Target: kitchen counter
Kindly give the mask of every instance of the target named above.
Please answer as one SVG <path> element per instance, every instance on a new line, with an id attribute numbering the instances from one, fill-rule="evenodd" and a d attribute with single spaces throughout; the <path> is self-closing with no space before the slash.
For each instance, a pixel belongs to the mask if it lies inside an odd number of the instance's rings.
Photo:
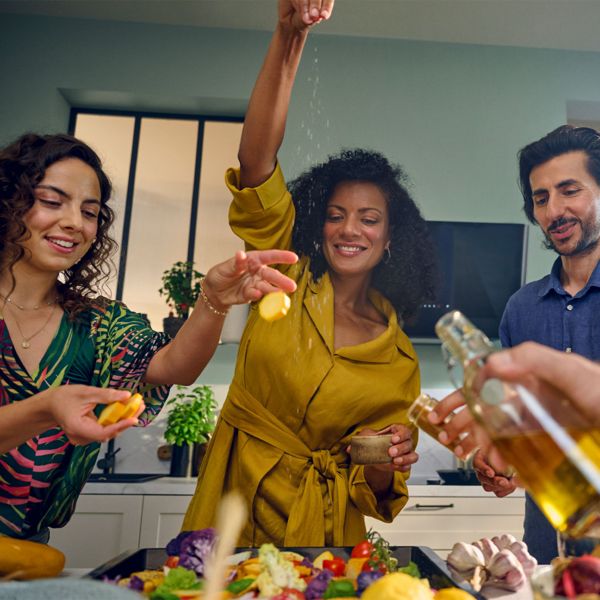
<path id="1" fill-rule="evenodd" d="M 151 481 L 140 483 L 87 482 L 82 493 L 86 495 L 146 495 L 191 496 L 195 492 L 197 478 L 182 478 L 162 477 Z M 423 497 L 464 497 L 468 498 L 489 497 L 491 494 L 478 485 L 464 485 L 460 486 L 409 484 L 409 495 Z M 510 497 L 523 497 L 523 490 L 516 490 Z"/>

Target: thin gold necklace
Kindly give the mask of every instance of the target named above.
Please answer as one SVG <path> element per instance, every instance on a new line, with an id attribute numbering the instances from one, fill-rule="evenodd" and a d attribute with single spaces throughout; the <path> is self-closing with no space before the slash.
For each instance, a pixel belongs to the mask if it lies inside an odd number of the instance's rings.
<path id="1" fill-rule="evenodd" d="M 52 309 L 49 314 L 49 315 L 44 324 L 41 328 L 31 335 L 27 337 L 24 335 L 18 320 L 14 314 L 14 319 L 22 339 L 21 346 L 24 350 L 30 348 L 30 341 L 39 334 L 43 331 L 50 321 L 53 315 L 56 308 L 56 303 L 53 303 Z"/>
<path id="2" fill-rule="evenodd" d="M 0 294 L 0 298 L 4 299 L 6 302 L 22 311 L 33 310 L 38 310 L 41 308 L 40 305 L 35 305 L 30 308 L 23 305 L 18 304 L 11 296 L 5 296 L 2 294 Z M 46 306 L 50 306 L 56 303 L 58 299 L 58 296 L 56 296 L 51 300 L 47 301 L 44 303 Z"/>

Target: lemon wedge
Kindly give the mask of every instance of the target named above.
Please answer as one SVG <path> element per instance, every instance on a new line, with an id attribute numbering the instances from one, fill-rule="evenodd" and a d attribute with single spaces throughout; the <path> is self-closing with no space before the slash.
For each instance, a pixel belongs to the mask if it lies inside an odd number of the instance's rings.
<path id="1" fill-rule="evenodd" d="M 271 322 L 283 318 L 287 313 L 291 304 L 290 298 L 282 290 L 265 295 L 259 304 L 259 313 L 262 318 L 269 322 Z"/>

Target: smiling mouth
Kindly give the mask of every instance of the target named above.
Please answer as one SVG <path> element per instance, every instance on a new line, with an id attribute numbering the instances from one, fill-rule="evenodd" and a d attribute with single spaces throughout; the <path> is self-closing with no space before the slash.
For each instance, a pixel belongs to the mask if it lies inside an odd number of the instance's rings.
<path id="1" fill-rule="evenodd" d="M 79 243 L 71 241 L 49 237 L 44 238 L 51 244 L 65 250 L 71 250 L 75 248 Z"/>
<path id="2" fill-rule="evenodd" d="M 335 244 L 334 247 L 337 251 L 339 253 L 346 256 L 351 256 L 356 255 L 364 251 L 366 249 L 362 246 L 353 245 L 347 244 Z"/>
<path id="3" fill-rule="evenodd" d="M 570 237 L 573 233 L 573 230 L 577 222 L 568 222 L 568 223 L 552 228 L 548 230 L 549 234 L 554 238 L 560 241 L 563 241 Z"/>

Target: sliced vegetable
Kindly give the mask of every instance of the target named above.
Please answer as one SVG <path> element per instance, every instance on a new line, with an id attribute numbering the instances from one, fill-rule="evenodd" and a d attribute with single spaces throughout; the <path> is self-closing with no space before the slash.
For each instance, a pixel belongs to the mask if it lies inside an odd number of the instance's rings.
<path id="1" fill-rule="evenodd" d="M 350 580 L 344 579 L 342 580 L 334 580 L 330 581 L 326 590 L 323 596 L 324 599 L 346 597 L 356 597 L 356 591 L 353 584 Z"/>
<path id="2" fill-rule="evenodd" d="M 346 576 L 351 579 L 356 579 L 362 571 L 363 566 L 368 560 L 368 558 L 351 558 L 347 561 L 346 570 Z"/>
<path id="3" fill-rule="evenodd" d="M 142 403 L 142 396 L 139 394 L 134 394 L 125 402 L 114 402 L 108 405 L 103 409 L 98 418 L 98 423 L 103 426 L 111 425 L 116 423 L 121 420 L 133 417 L 137 412 Z"/>
<path id="4" fill-rule="evenodd" d="M 235 595 L 242 593 L 245 590 L 250 587 L 255 580 L 255 578 L 245 578 L 243 579 L 237 580 L 230 583 L 227 587 L 227 591 Z"/>
<path id="5" fill-rule="evenodd" d="M 291 304 L 290 298 L 282 290 L 265 295 L 259 304 L 259 313 L 262 318 L 270 322 L 283 318 L 287 313 Z"/>
<path id="6" fill-rule="evenodd" d="M 333 556 L 335 557 L 333 559 L 329 559 L 323 560 L 323 568 L 328 570 L 332 572 L 335 577 L 341 577 L 345 574 L 346 568 L 346 563 L 342 558 Z"/>
<path id="7" fill-rule="evenodd" d="M 125 410 L 121 418 L 122 419 L 133 418 L 138 411 L 142 403 L 143 399 L 142 395 L 138 393 L 132 395 L 130 399 L 125 404 Z"/>
<path id="8" fill-rule="evenodd" d="M 171 569 L 177 567 L 179 563 L 179 557 L 177 556 L 169 556 L 164 564 Z"/>
<path id="9" fill-rule="evenodd" d="M 408 565 L 404 567 L 398 568 L 398 572 L 404 573 L 416 578 L 421 578 L 421 574 L 419 569 L 417 565 L 411 560 Z"/>
<path id="10" fill-rule="evenodd" d="M 120 402 L 114 402 L 109 404 L 103 409 L 98 418 L 98 423 L 102 426 L 106 426 L 114 424 L 118 422 L 121 418 L 125 411 L 125 406 Z"/>
<path id="11" fill-rule="evenodd" d="M 323 561 L 326 560 L 331 560 L 335 557 L 334 556 L 330 551 L 326 550 L 327 551 L 324 551 L 315 558 L 313 562 L 314 567 L 318 569 L 323 569 Z"/>
<path id="12" fill-rule="evenodd" d="M 181 567 L 177 567 L 170 570 L 165 578 L 163 583 L 157 587 L 155 591 L 150 596 L 151 600 L 163 600 L 175 595 L 172 593 L 176 590 L 184 590 L 201 589 L 201 583 L 194 572 L 188 569 Z"/>

